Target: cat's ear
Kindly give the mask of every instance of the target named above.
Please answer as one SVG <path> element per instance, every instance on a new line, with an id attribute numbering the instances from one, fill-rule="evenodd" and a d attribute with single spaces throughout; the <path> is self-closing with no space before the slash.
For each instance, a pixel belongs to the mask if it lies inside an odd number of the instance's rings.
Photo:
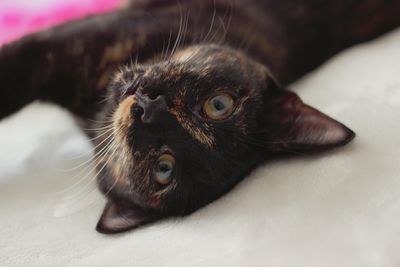
<path id="1" fill-rule="evenodd" d="M 112 200 L 108 200 L 100 219 L 96 227 L 96 230 L 101 233 L 107 234 L 111 234 L 118 233 L 133 229 L 146 224 L 156 221 L 162 217 L 155 212 L 143 210 L 143 209 L 137 206 L 125 206 Z"/>
<path id="2" fill-rule="evenodd" d="M 311 151 L 320 150 L 340 146 L 349 142 L 355 137 L 355 133 L 344 125 L 319 111 L 303 103 L 301 99 L 296 94 L 286 90 L 281 89 L 273 102 L 272 112 L 274 113 L 275 121 L 273 138 L 275 143 L 280 144 L 279 147 L 284 150 L 287 149 L 301 151 Z"/>

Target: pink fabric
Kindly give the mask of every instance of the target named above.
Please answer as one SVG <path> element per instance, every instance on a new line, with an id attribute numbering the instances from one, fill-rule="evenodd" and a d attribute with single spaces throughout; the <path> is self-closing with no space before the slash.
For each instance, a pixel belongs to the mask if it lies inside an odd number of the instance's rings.
<path id="1" fill-rule="evenodd" d="M 114 9 L 120 6 L 123 1 L 119 0 L 0 0 L 0 45 L 17 39 L 24 35 L 70 20 L 80 18 L 89 15 L 103 13 Z"/>

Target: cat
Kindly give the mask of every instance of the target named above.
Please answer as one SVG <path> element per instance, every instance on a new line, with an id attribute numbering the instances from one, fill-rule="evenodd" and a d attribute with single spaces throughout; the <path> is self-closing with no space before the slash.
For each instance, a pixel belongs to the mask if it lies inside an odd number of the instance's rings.
<path id="1" fill-rule="evenodd" d="M 79 118 L 82 126 L 96 128 L 96 133 L 89 134 L 95 147 L 95 162 L 98 172 L 98 187 L 108 200 L 96 228 L 98 232 L 109 234 L 122 232 L 169 217 L 187 215 L 217 199 L 231 189 L 256 167 L 283 153 L 313 153 L 348 144 L 356 134 L 343 124 L 304 103 L 296 94 L 288 90 L 285 86 L 315 68 L 337 52 L 353 44 L 369 40 L 399 25 L 400 2 L 396 1 L 372 0 L 368 1 L 258 0 L 191 0 L 178 2 L 165 0 L 133 1 L 128 6 L 108 14 L 86 18 L 32 34 L 0 48 L 0 84 L 3 96 L 0 100 L 0 118 L 7 116 L 35 99 L 54 102 L 66 108 Z"/>

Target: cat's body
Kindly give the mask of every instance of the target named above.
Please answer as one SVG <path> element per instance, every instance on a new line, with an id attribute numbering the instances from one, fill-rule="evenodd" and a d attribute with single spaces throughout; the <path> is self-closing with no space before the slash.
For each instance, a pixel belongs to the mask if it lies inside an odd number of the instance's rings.
<path id="1" fill-rule="evenodd" d="M 243 49 L 254 59 L 267 65 L 276 78 L 283 84 L 291 82 L 320 64 L 338 51 L 353 44 L 371 39 L 397 26 L 400 22 L 397 15 L 400 5 L 397 1 L 323 1 L 235 0 L 194 0 L 181 2 L 152 0 L 154 1 L 132 1 L 130 8 L 102 16 L 69 23 L 25 38 L 2 48 L 0 71 L 2 75 L 1 84 L 9 98 L 3 100 L 0 117 L 8 114 L 39 97 L 45 100 L 51 98 L 78 114 L 92 113 L 93 107 L 87 108 L 107 85 L 113 72 L 119 64 L 137 60 L 144 61 L 153 58 L 164 50 L 173 49 L 180 27 L 188 15 L 188 22 L 181 41 L 184 45 L 200 42 L 221 42 L 234 48 Z M 15 56 L 24 60 L 23 65 Z"/>
<path id="2" fill-rule="evenodd" d="M 99 129 L 95 139 L 100 188 L 110 199 L 98 227 L 101 232 L 118 232 L 168 216 L 187 214 L 215 199 L 230 189 L 255 167 L 276 154 L 286 150 L 303 151 L 320 150 L 345 144 L 355 135 L 346 127 L 302 103 L 296 95 L 283 89 L 276 80 L 284 84 L 291 82 L 317 66 L 338 51 L 353 44 L 371 39 L 400 24 L 400 2 L 379 0 L 353 1 L 209 0 L 192 0 L 183 2 L 155 1 L 132 1 L 130 7 L 105 15 L 71 23 L 29 36 L 0 49 L 0 84 L 3 96 L 0 100 L 0 118 L 9 114 L 35 99 L 49 100 L 60 104 L 81 118 L 84 124 L 96 119 L 95 127 Z"/>

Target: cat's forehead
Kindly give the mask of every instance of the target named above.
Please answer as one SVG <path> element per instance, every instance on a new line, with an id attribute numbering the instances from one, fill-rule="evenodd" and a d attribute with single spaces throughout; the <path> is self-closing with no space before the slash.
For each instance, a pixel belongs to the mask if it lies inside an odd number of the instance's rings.
<path id="1" fill-rule="evenodd" d="M 244 54 L 236 50 L 233 50 L 227 47 L 215 45 L 199 45 L 197 46 L 190 46 L 182 50 L 178 51 L 172 56 L 172 60 L 179 64 L 183 64 L 187 69 L 189 69 L 201 72 L 206 76 L 210 72 L 216 73 L 221 72 L 226 74 L 231 73 L 239 73 L 247 74 L 248 71 L 247 66 L 252 63 Z"/>
<path id="2" fill-rule="evenodd" d="M 203 45 L 201 46 L 193 46 L 176 52 L 169 60 L 153 65 L 147 65 L 141 77 L 145 80 L 147 84 L 171 86 L 189 85 L 193 85 L 217 88 L 226 86 L 229 87 L 246 87 L 251 83 L 260 83 L 264 81 L 266 72 L 264 67 L 248 58 L 244 54 L 226 47 L 214 45 Z"/>
<path id="3" fill-rule="evenodd" d="M 178 51 L 172 55 L 172 59 L 173 59 L 179 62 L 192 62 L 215 63 L 222 61 L 228 64 L 239 59 L 245 56 L 237 50 L 233 50 L 227 47 L 215 45 L 197 45 L 195 46 L 190 46 Z"/>

